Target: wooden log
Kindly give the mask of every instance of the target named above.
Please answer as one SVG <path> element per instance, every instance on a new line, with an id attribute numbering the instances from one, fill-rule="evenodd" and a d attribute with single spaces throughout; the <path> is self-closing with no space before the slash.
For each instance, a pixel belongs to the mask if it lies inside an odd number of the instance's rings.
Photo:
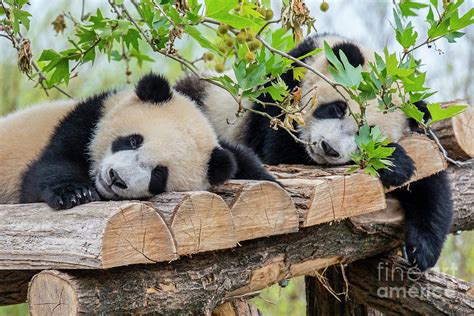
<path id="1" fill-rule="evenodd" d="M 345 263 L 383 253 L 400 246 L 403 233 L 401 224 L 374 224 L 369 228 L 361 229 L 352 225 L 349 220 L 309 227 L 296 233 L 255 240 L 233 250 L 214 254 L 197 254 L 190 258 L 186 257 L 176 261 L 171 265 L 162 263 L 135 267 L 123 267 L 112 269 L 106 272 L 86 270 L 71 270 L 67 272 L 45 271 L 38 274 L 31 282 L 28 297 L 32 315 L 49 314 L 53 308 L 61 308 L 62 313 L 72 315 L 79 313 L 128 314 L 154 313 L 161 314 L 191 314 L 210 313 L 216 306 L 227 300 L 243 297 L 248 294 L 253 295 L 266 286 L 297 275 L 306 275 L 330 265 L 342 262 Z M 474 226 L 474 209 L 460 218 L 456 212 L 454 220 L 456 229 Z"/>
<path id="2" fill-rule="evenodd" d="M 398 187 L 390 187 L 384 191 L 389 192 L 401 187 L 405 186 L 420 179 L 433 175 L 447 168 L 447 163 L 443 155 L 440 151 L 436 143 L 425 136 L 416 134 L 407 136 L 400 140 L 399 143 L 406 151 L 415 163 L 416 169 L 414 174 L 409 181 Z"/>
<path id="3" fill-rule="evenodd" d="M 474 288 L 473 284 L 434 270 L 429 270 L 423 273 L 413 267 L 408 266 L 406 262 L 399 257 L 378 257 L 354 262 L 346 268 L 346 274 L 350 287 L 350 295 L 359 301 L 373 307 L 382 312 L 390 315 L 394 314 L 405 315 L 474 315 Z"/>
<path id="4" fill-rule="evenodd" d="M 222 197 L 231 209 L 232 214 L 235 226 L 235 233 L 238 240 L 240 241 L 281 234 L 296 232 L 299 226 L 298 214 L 295 206 L 289 194 L 277 184 L 266 181 L 256 181 L 234 180 L 213 188 L 212 191 Z"/>
<path id="5" fill-rule="evenodd" d="M 444 120 L 434 123 L 431 127 L 432 129 L 439 139 L 444 148 L 448 151 L 450 157 L 457 160 L 465 160 L 474 157 L 474 107 L 470 106 L 469 105 L 466 100 L 457 100 L 455 101 L 447 102 L 442 104 L 443 107 L 448 107 L 452 105 L 465 105 L 469 106 L 466 111 L 450 119 Z"/>
<path id="6" fill-rule="evenodd" d="M 28 284 L 32 277 L 39 271 L 29 270 L 11 271 L 13 270 L 0 270 L 0 306 L 5 305 L 9 305 L 16 304 L 20 302 L 25 302 L 27 294 Z"/>
<path id="7" fill-rule="evenodd" d="M 224 303 L 215 308 L 212 312 L 212 316 L 262 316 L 258 309 L 254 305 L 247 301 L 243 299 L 233 300 Z"/>
<path id="8" fill-rule="evenodd" d="M 154 209 L 142 203 L 118 202 L 101 202 L 82 205 L 69 210 L 56 211 L 43 204 L 0 205 L 0 245 L 0 270 L 43 269 L 55 268 L 66 269 L 87 269 L 107 268 L 139 263 L 151 263 L 159 261 L 169 261 L 177 258 L 175 245 L 171 234 L 162 218 L 158 215 Z"/>
<path id="9" fill-rule="evenodd" d="M 198 191 L 194 192 L 171 192 L 158 195 L 151 199 L 150 202 L 156 210 L 164 219 L 171 231 L 176 243 L 177 254 L 181 255 L 192 254 L 200 252 L 230 248 L 236 246 L 237 240 L 235 236 L 233 218 L 230 210 L 222 198 L 215 194 L 205 191 Z"/>
<path id="10" fill-rule="evenodd" d="M 300 215 L 301 226 L 306 227 L 379 210 L 384 209 L 386 205 L 383 188 L 379 180 L 374 177 L 360 173 L 355 173 L 348 175 L 329 176 L 316 180 L 294 179 L 281 179 L 280 181 L 291 195 Z"/>

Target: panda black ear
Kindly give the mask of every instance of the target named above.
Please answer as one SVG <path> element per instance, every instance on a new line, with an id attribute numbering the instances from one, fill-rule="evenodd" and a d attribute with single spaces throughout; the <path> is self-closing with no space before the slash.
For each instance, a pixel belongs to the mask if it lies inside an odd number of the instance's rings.
<path id="1" fill-rule="evenodd" d="M 135 92 L 139 99 L 145 102 L 157 103 L 161 103 L 170 100 L 172 96 L 172 92 L 168 80 L 164 76 L 152 73 L 150 73 L 141 78 L 136 87 Z"/>
<path id="2" fill-rule="evenodd" d="M 361 50 L 358 46 L 353 43 L 349 42 L 340 42 L 342 43 L 335 44 L 332 48 L 332 49 L 336 56 L 342 63 L 340 53 L 341 49 L 342 51 L 347 58 L 350 64 L 354 67 L 356 67 L 360 65 L 364 65 L 365 61 L 363 54 Z"/>

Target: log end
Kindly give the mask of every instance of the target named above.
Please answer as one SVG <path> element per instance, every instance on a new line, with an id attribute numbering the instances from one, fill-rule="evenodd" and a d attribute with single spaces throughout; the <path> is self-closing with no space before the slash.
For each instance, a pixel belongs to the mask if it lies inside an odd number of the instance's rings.
<path id="1" fill-rule="evenodd" d="M 314 193 L 302 226 L 306 227 L 367 213 L 380 210 L 386 207 L 384 191 L 382 186 L 378 178 L 362 173 L 357 173 L 339 176 L 326 177 L 324 182 L 314 186 Z"/>
<path id="2" fill-rule="evenodd" d="M 404 184 L 398 187 L 390 187 L 384 191 L 389 192 L 421 179 L 437 173 L 447 168 L 447 162 L 436 143 L 425 136 L 417 134 L 413 134 L 405 137 L 400 140 L 399 143 L 405 150 L 415 163 L 416 169 L 414 174 L 411 179 Z"/>
<path id="3" fill-rule="evenodd" d="M 452 122 L 454 133 L 457 143 L 462 150 L 465 154 L 462 158 L 468 159 L 474 157 L 474 107 L 469 106 L 466 111 L 452 118 Z"/>
<path id="4" fill-rule="evenodd" d="M 207 251 L 231 248 L 236 246 L 237 242 L 235 235 L 235 230 L 231 212 L 229 208 L 222 198 L 215 194 L 202 191 L 204 192 L 188 192 L 179 205 L 175 209 L 171 225 L 171 229 L 175 239 L 177 247 L 177 251 L 179 255 L 190 254 Z"/>
<path id="5" fill-rule="evenodd" d="M 285 190 L 275 183 L 266 181 L 246 181 L 241 184 L 239 191 L 235 196 L 231 210 L 235 225 L 236 236 L 239 241 L 254 239 L 269 236 L 294 232 L 298 231 L 299 221 L 297 210 L 290 196 Z M 233 185 L 232 182 L 227 185 Z"/>
<path id="6" fill-rule="evenodd" d="M 29 311 L 31 315 L 55 315 L 59 316 L 64 315 L 78 315 L 79 311 L 79 303 L 76 291 L 74 289 L 69 276 L 68 275 L 55 270 L 50 270 L 46 271 L 43 271 L 35 275 L 30 282 L 30 285 L 28 291 L 28 299 Z"/>
<path id="7" fill-rule="evenodd" d="M 176 248 L 171 233 L 164 221 L 154 208 L 142 203 L 131 203 L 120 207 L 117 211 L 109 220 L 106 226 L 102 242 L 102 262 L 103 268 L 108 268 L 132 264 L 143 263 L 151 263 L 163 261 L 169 261 L 177 258 Z"/>

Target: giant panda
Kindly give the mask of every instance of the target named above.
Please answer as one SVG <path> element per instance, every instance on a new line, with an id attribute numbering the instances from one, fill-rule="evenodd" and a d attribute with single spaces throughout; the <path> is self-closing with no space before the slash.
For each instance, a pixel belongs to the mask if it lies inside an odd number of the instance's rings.
<path id="1" fill-rule="evenodd" d="M 227 91 L 208 83 L 197 80 L 194 76 L 188 75 L 177 82 L 176 89 L 187 95 L 203 107 L 204 111 L 221 138 L 246 145 L 252 148 L 266 164 L 305 164 L 338 165 L 351 163 L 351 153 L 357 149 L 355 138 L 358 128 L 353 118 L 349 115 L 348 106 L 356 113 L 360 111 L 357 104 L 346 95 L 348 103 L 327 83 L 312 72 L 307 71 L 302 81 L 294 80 L 292 69 L 281 76 L 291 92 L 296 86 L 301 88 L 303 106 L 314 93 L 317 97 L 317 105 L 304 115 L 305 125 L 296 127 L 298 136 L 307 144 L 298 143 L 284 130 L 274 130 L 270 128 L 268 119 L 252 112 L 246 112 L 242 118 L 235 120 L 237 104 Z M 394 194 L 400 201 L 406 212 L 406 225 L 405 248 L 409 261 L 423 270 L 433 266 L 439 257 L 443 243 L 451 225 L 453 209 L 449 182 L 445 173 L 442 172 L 411 184 L 408 189 L 399 189 Z M 401 146 L 396 143 L 406 132 L 417 130 L 417 124 L 407 119 L 401 111 L 383 113 L 377 109 L 377 104 L 374 99 L 368 105 L 366 112 L 368 125 L 377 125 L 392 142 L 389 146 L 396 148 L 391 158 L 394 165 L 390 170 L 384 169 L 379 172 L 382 183 L 386 186 L 398 186 L 407 181 L 413 174 L 415 170 L 413 162 Z M 307 38 L 289 53 L 292 57 L 299 58 L 322 46 L 325 41 L 330 45 L 338 58 L 341 50 L 347 57 L 349 62 L 355 67 L 362 65 L 364 69 L 368 69 L 368 61 L 372 61 L 374 57 L 373 51 L 357 43 L 335 35 L 324 34 Z M 327 70 L 329 63 L 324 54 L 319 54 L 301 59 L 331 79 L 331 74 Z M 281 113 L 278 108 L 245 101 L 244 105 L 275 116 Z M 430 118 L 425 103 L 419 101 L 416 105 L 425 113 L 425 119 Z M 259 99 L 265 102 L 274 102 L 270 95 L 263 94 Z M 315 91 L 309 91 L 316 85 Z"/>
<path id="2" fill-rule="evenodd" d="M 208 120 L 192 100 L 173 89 L 164 77 L 152 73 L 143 77 L 138 83 L 135 90 L 112 91 L 99 94 L 82 101 L 58 101 L 39 105 L 16 112 L 0 119 L 0 203 L 26 203 L 43 201 L 55 209 L 66 209 L 84 203 L 99 200 L 130 199 L 145 198 L 166 191 L 205 190 L 211 185 L 219 184 L 233 177 L 274 181 L 273 177 L 263 168 L 257 156 L 245 146 L 219 142 L 215 132 Z"/>

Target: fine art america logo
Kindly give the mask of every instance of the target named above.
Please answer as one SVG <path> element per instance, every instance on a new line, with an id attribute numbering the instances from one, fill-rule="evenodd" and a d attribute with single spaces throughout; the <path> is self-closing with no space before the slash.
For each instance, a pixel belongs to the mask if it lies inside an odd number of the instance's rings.
<path id="1" fill-rule="evenodd" d="M 450 286 L 453 288 L 456 287 L 449 282 L 442 287 L 438 287 L 434 284 L 427 280 L 429 272 L 423 272 L 416 267 L 406 267 L 389 265 L 383 261 L 379 261 L 377 267 L 379 286 L 377 289 L 377 296 L 381 298 L 392 298 L 396 299 L 413 298 L 435 299 L 446 295 L 447 291 L 451 291 Z"/>

